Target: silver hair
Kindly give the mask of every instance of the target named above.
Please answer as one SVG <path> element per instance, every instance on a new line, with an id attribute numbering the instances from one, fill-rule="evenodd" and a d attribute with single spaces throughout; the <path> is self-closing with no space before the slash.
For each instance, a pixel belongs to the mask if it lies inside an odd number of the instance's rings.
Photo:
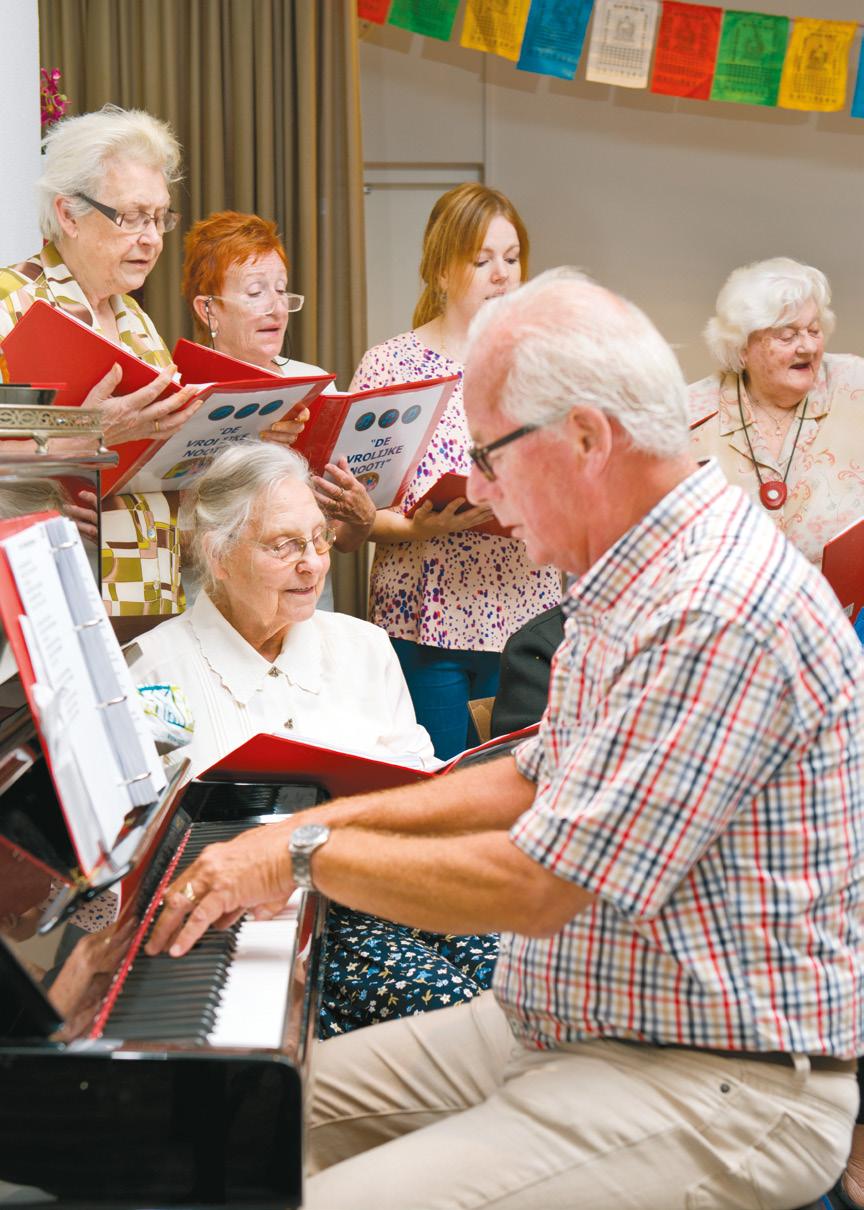
<path id="1" fill-rule="evenodd" d="M 310 474 L 307 462 L 300 454 L 283 446 L 266 442 L 241 441 L 231 446 L 216 457 L 202 475 L 182 494 L 179 521 L 187 554 L 201 578 L 204 589 L 212 596 L 218 584 L 212 570 L 214 562 L 223 559 L 242 538 L 245 529 L 256 507 L 267 502 L 275 489 L 286 480 L 294 480 L 309 486 Z"/>
<path id="2" fill-rule="evenodd" d="M 491 341 L 499 352 L 503 378 L 497 401 L 501 411 L 517 423 L 550 424 L 565 417 L 575 405 L 597 408 L 619 423 L 636 449 L 661 457 L 679 455 L 689 448 L 687 385 L 674 353 L 646 315 L 633 304 L 604 289 L 575 268 L 563 267 L 545 272 L 512 293 L 486 303 L 471 324 L 469 356 Z"/>
<path id="3" fill-rule="evenodd" d="M 718 295 L 714 315 L 705 327 L 704 336 L 711 354 L 723 370 L 738 373 L 743 369 L 742 354 L 752 333 L 785 325 L 809 303 L 815 304 L 822 329 L 827 339 L 834 330 L 835 317 L 830 308 L 831 292 L 828 280 L 820 270 L 787 257 L 777 257 L 749 264 L 735 269 L 726 280 Z"/>
<path id="4" fill-rule="evenodd" d="M 65 119 L 53 126 L 44 140 L 44 169 L 36 187 L 40 229 L 45 239 L 56 240 L 63 234 L 54 207 L 55 200 L 59 195 L 70 199 L 71 214 L 78 216 L 87 210 L 87 204 L 76 197 L 79 192 L 97 198 L 107 163 L 114 158 L 128 159 L 161 171 L 169 185 L 180 178 L 180 147 L 169 125 L 142 110 L 126 110 L 109 103 L 100 110 Z"/>

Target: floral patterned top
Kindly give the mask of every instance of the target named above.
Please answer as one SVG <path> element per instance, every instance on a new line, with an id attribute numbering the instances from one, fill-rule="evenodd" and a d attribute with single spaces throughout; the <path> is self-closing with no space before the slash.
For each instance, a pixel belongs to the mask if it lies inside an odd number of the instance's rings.
<path id="1" fill-rule="evenodd" d="M 758 501 L 759 484 L 744 430 L 748 431 L 762 480 L 786 478 L 788 497 L 781 509 L 768 512 L 781 530 L 808 559 L 819 566 L 825 544 L 848 525 L 864 516 L 864 358 L 852 355 L 825 354 L 816 385 L 807 396 L 806 413 L 797 438 L 804 402 L 799 403 L 776 464 L 768 452 L 743 389 L 741 395 L 744 424 L 739 409 L 735 373 L 715 374 L 690 386 L 691 423 L 704 422 L 692 431 L 693 448 L 697 458 L 716 458 L 728 480 L 742 488 L 754 501 Z"/>
<path id="2" fill-rule="evenodd" d="M 431 646 L 458 650 L 501 651 L 508 637 L 523 624 L 561 599 L 561 575 L 555 568 L 532 565 L 520 540 L 465 531 L 426 540 L 377 545 L 371 580 L 370 618 L 391 636 Z M 354 376 L 350 390 L 376 388 L 399 382 L 426 380 L 462 372 L 462 365 L 424 346 L 412 330 L 367 350 Z M 446 471 L 468 475 L 470 439 L 462 402 L 461 376 L 400 506 L 405 514 Z"/>
<path id="3" fill-rule="evenodd" d="M 103 499 L 101 513 L 102 541 L 102 588 L 106 609 L 110 615 L 171 614 L 181 611 L 183 600 L 180 579 L 180 547 L 177 520 L 178 493 L 117 494 Z M 47 243 L 40 252 L 20 264 L 0 270 L 0 343 L 37 298 L 61 309 L 105 336 L 85 295 L 53 243 Z M 171 363 L 171 354 L 147 315 L 130 296 L 112 295 L 110 300 L 122 346 L 159 370 Z M 0 358 L 0 376 L 7 377 L 5 362 Z"/>

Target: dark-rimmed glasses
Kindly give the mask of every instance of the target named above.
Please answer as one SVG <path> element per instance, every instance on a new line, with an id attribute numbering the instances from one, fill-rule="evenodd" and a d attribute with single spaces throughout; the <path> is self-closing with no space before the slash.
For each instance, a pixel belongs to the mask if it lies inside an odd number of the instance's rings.
<path id="1" fill-rule="evenodd" d="M 168 208 L 151 213 L 138 209 L 132 211 L 122 212 L 101 203 L 83 193 L 76 193 L 76 197 L 82 200 L 107 218 L 123 231 L 130 234 L 141 234 L 151 222 L 159 235 L 174 229 L 180 220 L 180 213 Z"/>
<path id="2" fill-rule="evenodd" d="M 296 537 L 282 539 L 274 544 L 256 542 L 252 544 L 286 565 L 292 565 L 300 561 L 304 556 L 308 546 L 312 545 L 317 555 L 324 555 L 331 549 L 334 544 L 336 536 L 336 530 L 328 526 L 315 532 L 310 538 Z"/>
<path id="3" fill-rule="evenodd" d="M 468 451 L 469 458 L 488 481 L 494 482 L 496 477 L 495 472 L 489 457 L 492 452 L 505 446 L 542 427 L 536 424 L 522 426 L 486 445 L 470 447 Z"/>

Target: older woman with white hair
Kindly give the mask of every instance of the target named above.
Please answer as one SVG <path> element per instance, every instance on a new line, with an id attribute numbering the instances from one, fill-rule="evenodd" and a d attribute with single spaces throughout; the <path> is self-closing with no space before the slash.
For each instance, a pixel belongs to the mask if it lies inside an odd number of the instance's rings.
<path id="1" fill-rule="evenodd" d="M 385 631 L 374 625 L 345 615 L 315 609 L 328 568 L 334 533 L 313 495 L 306 463 L 298 454 L 277 445 L 244 443 L 222 453 L 185 495 L 180 519 L 203 587 L 191 609 L 137 639 L 142 653 L 131 669 L 138 683 L 175 683 L 184 690 L 194 713 L 194 738 L 180 753 L 191 758 L 191 774 L 199 774 L 257 733 L 299 734 L 317 742 L 429 769 L 437 765 L 428 734 L 417 722 L 402 672 Z M 320 1032 L 326 1037 L 388 1017 L 396 1017 L 471 998 L 490 985 L 498 937 L 445 937 L 395 925 L 336 905 L 330 910 Z"/>
<path id="2" fill-rule="evenodd" d="M 34 301 L 41 299 L 93 328 L 96 332 L 143 359 L 160 372 L 150 385 L 126 396 L 113 394 L 121 377 L 117 365 L 93 388 L 83 403 L 102 412 L 105 442 L 110 446 L 175 431 L 194 413 L 197 405 L 185 406 L 195 393 L 190 386 L 160 400 L 173 375 L 170 352 L 147 315 L 130 295 L 143 285 L 161 253 L 164 235 L 176 226 L 179 216 L 171 207 L 170 186 L 179 178 L 180 148 L 169 127 L 146 112 L 109 106 L 58 123 L 46 137 L 43 174 L 37 185 L 40 229 L 47 242 L 39 252 L 18 264 L 0 271 L 0 343 Z M 181 607 L 179 540 L 176 527 L 176 495 L 116 496 L 106 501 L 103 510 L 103 590 L 108 610 L 113 615 L 174 613 Z"/>
<path id="3" fill-rule="evenodd" d="M 720 370 L 690 387 L 691 424 L 696 455 L 717 458 L 728 480 L 740 486 L 769 512 L 789 539 L 813 562 L 819 563 L 825 543 L 864 512 L 864 358 L 823 352 L 834 325 L 829 283 L 822 271 L 788 258 L 774 258 L 735 269 L 717 296 L 716 313 L 705 329 L 706 340 Z"/>

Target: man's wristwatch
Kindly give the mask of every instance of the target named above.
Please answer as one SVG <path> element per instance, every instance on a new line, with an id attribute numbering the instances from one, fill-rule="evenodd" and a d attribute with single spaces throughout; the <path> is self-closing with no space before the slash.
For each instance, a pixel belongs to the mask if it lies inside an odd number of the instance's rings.
<path id="1" fill-rule="evenodd" d="M 315 852 L 325 844 L 330 837 L 331 831 L 328 826 L 321 824 L 306 824 L 298 827 L 292 832 L 289 843 L 293 880 L 298 887 L 308 890 L 315 890 L 311 874 L 311 859 Z"/>

